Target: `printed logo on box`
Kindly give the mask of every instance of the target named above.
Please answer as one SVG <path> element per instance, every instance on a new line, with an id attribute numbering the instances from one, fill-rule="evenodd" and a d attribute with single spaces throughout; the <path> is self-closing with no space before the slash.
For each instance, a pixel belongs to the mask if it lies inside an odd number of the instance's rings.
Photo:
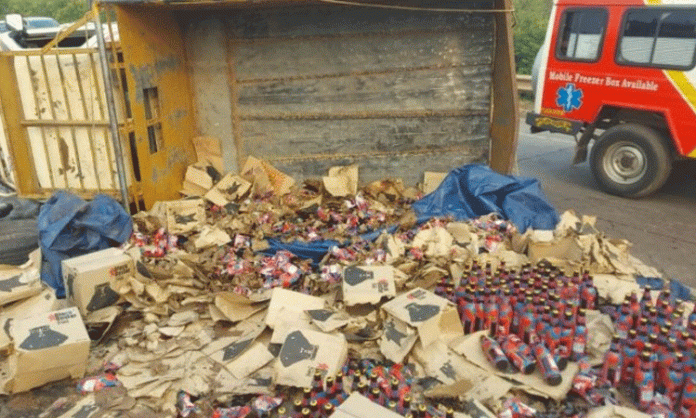
<path id="1" fill-rule="evenodd" d="M 130 269 L 128 264 L 123 264 L 111 268 L 110 273 L 111 276 L 114 277 L 121 276 L 130 273 Z"/>

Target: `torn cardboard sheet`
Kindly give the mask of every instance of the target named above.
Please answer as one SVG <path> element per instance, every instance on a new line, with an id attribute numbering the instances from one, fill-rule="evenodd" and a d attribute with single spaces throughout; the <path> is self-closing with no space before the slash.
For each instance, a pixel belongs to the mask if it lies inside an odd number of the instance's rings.
<path id="1" fill-rule="evenodd" d="M 598 291 L 598 295 L 602 298 L 606 299 L 613 304 L 621 304 L 626 296 L 632 293 L 641 294 L 642 290 L 636 281 L 631 276 L 619 276 L 611 274 L 595 274 L 593 277 L 593 282 Z"/>
<path id="2" fill-rule="evenodd" d="M 266 303 L 255 303 L 245 296 L 231 292 L 220 292 L 215 296 L 214 305 L 230 322 L 238 322 L 244 320 L 261 311 L 268 306 Z"/>
<path id="3" fill-rule="evenodd" d="M 271 192 L 279 196 L 287 194 L 295 183 L 294 179 L 278 170 L 269 163 L 249 156 L 241 171 L 241 176 L 253 184 L 253 194 L 263 194 Z"/>
<path id="4" fill-rule="evenodd" d="M 430 257 L 447 257 L 451 253 L 454 240 L 451 234 L 444 227 L 435 227 L 421 230 L 414 238 L 412 242 L 412 247 L 423 249 L 426 255 Z"/>
<path id="5" fill-rule="evenodd" d="M 347 313 L 340 311 L 339 312 L 327 309 L 317 309 L 315 310 L 309 310 L 305 311 L 306 315 L 310 318 L 311 323 L 321 330 L 323 332 L 330 333 L 339 329 L 345 326 L 350 322 L 350 318 Z"/>
<path id="6" fill-rule="evenodd" d="M 69 308 L 14 321 L 10 333 L 15 345 L 15 351 L 10 358 L 11 367 L 14 371 L 14 380 L 12 386 L 12 393 L 22 392 L 65 377 L 79 378 L 83 376 L 86 368 L 90 347 L 90 340 L 77 308 Z"/>
<path id="7" fill-rule="evenodd" d="M 329 170 L 328 176 L 323 177 L 323 184 L 326 191 L 333 196 L 339 197 L 343 197 L 357 194 L 359 171 L 358 165 L 352 165 L 348 166 L 343 166 L 331 167 Z"/>
<path id="8" fill-rule="evenodd" d="M 256 342 L 251 347 L 232 362 L 227 365 L 227 369 L 238 379 L 243 379 L 272 361 L 274 357 L 268 349 L 266 345 Z"/>
<path id="9" fill-rule="evenodd" d="M 204 226 L 199 235 L 194 241 L 195 249 L 202 249 L 214 246 L 221 246 L 230 242 L 231 240 L 230 236 L 223 230 L 217 227 Z"/>
<path id="10" fill-rule="evenodd" d="M 402 416 L 371 401 L 367 398 L 355 392 L 354 392 L 339 406 L 331 416 L 331 418 L 360 418 L 369 417 L 392 418 L 400 418 Z"/>
<path id="11" fill-rule="evenodd" d="M 271 340 L 271 344 L 282 344 L 285 340 L 288 334 L 294 330 L 306 330 L 321 331 L 312 321 L 308 315 L 301 313 L 299 313 L 293 308 L 282 307 L 278 314 L 278 319 L 274 328 Z"/>
<path id="12" fill-rule="evenodd" d="M 266 327 L 265 323 L 254 320 L 248 320 L 236 327 L 235 330 L 241 333 L 241 335 L 221 338 L 212 342 L 202 350 L 209 358 L 223 365 L 226 365 L 235 360 L 242 354 L 248 350 L 262 333 Z"/>
<path id="13" fill-rule="evenodd" d="M 414 357 L 423 367 L 427 375 L 435 378 L 445 385 L 450 385 L 460 381 L 466 378 L 480 373 L 479 369 L 466 361 L 459 355 L 455 353 L 442 341 L 437 341 L 425 347 L 419 342 L 416 343 L 412 353 Z"/>
<path id="14" fill-rule="evenodd" d="M 242 379 L 238 379 L 227 370 L 223 368 L 214 379 L 215 386 L 213 388 L 214 393 L 219 394 L 248 395 L 271 395 L 270 387 L 273 383 L 273 367 L 267 366 L 248 376 Z"/>
<path id="15" fill-rule="evenodd" d="M 583 257 L 583 250 L 580 244 L 576 238 L 568 236 L 560 239 L 549 241 L 532 239 L 528 245 L 528 256 L 532 263 L 536 263 L 544 259 L 561 259 L 573 262 L 581 262 Z"/>
<path id="16" fill-rule="evenodd" d="M 378 304 L 382 298 L 387 297 L 392 298 L 396 296 L 396 288 L 394 278 L 394 268 L 391 266 L 349 266 L 344 269 L 342 287 L 344 300 L 347 306 L 353 306 L 359 304 Z"/>
<path id="17" fill-rule="evenodd" d="M 417 330 L 400 320 L 390 316 L 383 322 L 384 330 L 379 342 L 380 350 L 385 357 L 395 363 L 401 363 L 412 349 L 418 338 Z"/>
<path id="18" fill-rule="evenodd" d="M 651 418 L 651 415 L 643 413 L 634 409 L 619 406 L 615 405 L 609 405 L 603 407 L 592 409 L 588 412 L 587 418 Z"/>
<path id="19" fill-rule="evenodd" d="M 446 299 L 438 296 L 431 292 L 421 288 L 416 288 L 383 305 L 382 310 L 389 315 L 416 328 L 424 348 L 438 339 L 448 342 L 463 335 L 463 328 L 456 307 Z"/>
<path id="20" fill-rule="evenodd" d="M 115 321 L 122 311 L 121 307 L 114 306 L 110 306 L 102 309 L 90 312 L 84 319 L 85 325 L 88 331 L 88 334 L 92 340 L 97 341 L 101 340 L 108 332 Z"/>
<path id="21" fill-rule="evenodd" d="M 63 260 L 62 265 L 63 279 L 66 291 L 66 295 L 69 302 L 78 308 L 83 316 L 87 316 L 91 312 L 113 305 L 119 300 L 120 296 L 113 288 L 114 283 L 128 277 L 132 277 L 135 273 L 135 265 L 132 258 L 119 249 L 111 248 L 85 255 Z"/>
<path id="22" fill-rule="evenodd" d="M 291 311 L 295 311 L 300 315 L 304 315 L 303 310 L 324 309 L 325 305 L 324 299 L 309 295 L 280 288 L 273 288 L 271 299 L 266 319 L 266 323 L 269 327 L 274 328 L 278 319 L 278 315 L 282 308 L 284 307 Z"/>
<path id="23" fill-rule="evenodd" d="M 578 371 L 578 367 L 576 363 L 569 363 L 566 369 L 561 373 L 562 379 L 562 383 L 557 386 L 550 386 L 546 384 L 539 371 L 529 375 L 525 375 L 521 373 L 512 374 L 499 372 L 488 360 L 481 346 L 481 336 L 486 334 L 489 331 L 480 331 L 460 338 L 451 342 L 450 347 L 457 353 L 463 355 L 466 359 L 487 372 L 493 374 L 509 379 L 520 382 L 519 388 L 528 393 L 550 398 L 559 401 L 564 400 L 571 388 L 573 378 Z"/>
<path id="24" fill-rule="evenodd" d="M 165 212 L 167 229 L 170 234 L 184 234 L 195 230 L 201 227 L 206 219 L 204 202 L 203 199 L 197 198 L 166 202 L 162 202 L 162 206 Z"/>
<path id="25" fill-rule="evenodd" d="M 429 172 L 427 171 L 423 173 L 424 178 L 423 183 L 423 193 L 427 195 L 431 193 L 437 189 L 440 185 L 448 173 L 438 172 Z"/>
<path id="26" fill-rule="evenodd" d="M 29 261 L 22 266 L 12 268 L 0 269 L 0 306 L 6 305 L 10 303 L 25 299 L 38 294 L 44 289 L 40 279 L 41 253 L 39 248 L 29 255 Z"/>
<path id="27" fill-rule="evenodd" d="M 189 166 L 187 169 L 183 183 L 181 193 L 186 196 L 204 196 L 213 186 L 213 180 L 209 173 L 208 173 L 206 165 L 197 163 Z"/>
<path id="28" fill-rule="evenodd" d="M 103 414 L 96 402 L 94 394 L 89 394 L 82 398 L 71 408 L 66 412 L 57 418 L 95 418 Z"/>
<path id="29" fill-rule="evenodd" d="M 197 162 L 211 166 L 220 173 L 226 172 L 225 171 L 222 155 L 221 144 L 219 138 L 199 136 L 193 139 L 193 143 L 197 158 Z"/>
<path id="30" fill-rule="evenodd" d="M 313 376 L 318 369 L 324 377 L 335 376 L 347 358 L 347 343 L 345 338 L 342 334 L 334 335 L 308 330 L 295 330 L 290 332 L 282 346 L 274 366 L 276 384 L 297 387 L 311 387 Z"/>
<path id="31" fill-rule="evenodd" d="M 609 350 L 612 338 L 614 334 L 614 326 L 610 317 L 597 311 L 589 310 L 586 314 L 586 320 L 588 335 L 586 349 L 591 358 L 591 365 L 599 365 L 603 363 L 605 354 Z"/>
<path id="32" fill-rule="evenodd" d="M 219 206 L 224 206 L 230 203 L 234 203 L 247 194 L 247 193 L 251 188 L 251 183 L 241 177 L 231 174 L 227 174 L 210 190 L 205 195 L 206 199 Z"/>

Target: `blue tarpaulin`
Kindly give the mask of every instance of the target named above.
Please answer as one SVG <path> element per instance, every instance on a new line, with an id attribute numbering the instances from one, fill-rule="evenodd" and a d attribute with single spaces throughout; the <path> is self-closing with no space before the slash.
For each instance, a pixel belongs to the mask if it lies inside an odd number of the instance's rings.
<path id="1" fill-rule="evenodd" d="M 65 297 L 65 292 L 62 279 L 61 261 L 65 259 L 82 255 L 110 247 L 120 245 L 128 240 L 132 232 L 132 220 L 119 203 L 110 197 L 103 195 L 97 195 L 92 201 L 87 202 L 72 194 L 60 191 L 54 194 L 41 208 L 38 218 L 39 240 L 44 259 L 44 264 L 41 275 L 44 282 L 55 289 L 57 297 Z"/>
<path id="2" fill-rule="evenodd" d="M 538 180 L 530 178 L 498 174 L 485 165 L 467 165 L 451 171 L 436 190 L 413 204 L 413 208 L 417 214 L 419 222 L 435 217 L 451 216 L 458 220 L 465 220 L 475 218 L 492 213 L 497 213 L 503 218 L 510 221 L 523 233 L 529 228 L 545 230 L 554 229 L 559 220 L 556 210 L 546 199 Z"/>
<path id="3" fill-rule="evenodd" d="M 687 301 L 692 300 L 692 293 L 691 289 L 680 282 L 676 280 L 670 280 L 669 287 L 673 298 Z M 653 277 L 637 277 L 636 281 L 641 287 L 650 286 L 654 290 L 664 290 L 665 280 Z"/>
<path id="4" fill-rule="evenodd" d="M 416 212 L 420 223 L 436 217 L 452 216 L 460 221 L 489 214 L 494 212 L 513 223 L 522 232 L 531 227 L 535 229 L 554 229 L 559 220 L 556 210 L 549 204 L 537 179 L 502 175 L 483 165 L 467 165 L 451 171 L 436 190 L 413 204 L 413 208 Z M 318 241 L 309 243 L 299 242 L 286 243 L 275 239 L 269 239 L 270 248 L 263 253 L 271 255 L 280 250 L 286 250 L 304 259 L 312 259 L 317 265 L 333 245 L 342 245 L 336 241 Z M 366 240 L 374 240 L 381 234 L 382 230 L 360 236 Z M 388 232 L 393 232 L 396 227 L 392 227 Z"/>

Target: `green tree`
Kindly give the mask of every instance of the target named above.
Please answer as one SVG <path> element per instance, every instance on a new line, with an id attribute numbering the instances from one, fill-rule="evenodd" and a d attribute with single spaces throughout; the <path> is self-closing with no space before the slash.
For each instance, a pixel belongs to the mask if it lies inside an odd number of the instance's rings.
<path id="1" fill-rule="evenodd" d="M 83 16 L 89 7 L 88 0 L 0 0 L 0 17 L 10 13 L 19 13 L 25 16 L 39 16 L 52 17 L 62 23 L 67 23 L 78 19 Z"/>
<path id="2" fill-rule="evenodd" d="M 552 0 L 514 0 L 514 4 L 516 12 L 516 25 L 514 30 L 515 46 L 515 52 L 517 63 L 517 72 L 520 74 L 530 74 L 536 54 L 543 43 L 550 14 L 552 4 Z"/>

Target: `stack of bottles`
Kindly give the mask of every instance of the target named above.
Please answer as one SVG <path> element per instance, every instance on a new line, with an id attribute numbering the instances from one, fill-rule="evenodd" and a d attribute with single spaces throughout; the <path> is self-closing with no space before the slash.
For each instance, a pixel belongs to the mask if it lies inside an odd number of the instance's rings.
<path id="1" fill-rule="evenodd" d="M 454 418 L 454 412 L 451 408 L 444 412 L 423 403 L 416 402 L 412 397 L 411 385 L 413 378 L 413 371 L 407 366 L 396 364 L 389 367 L 383 365 L 378 365 L 368 360 L 348 362 L 336 376 L 323 378 L 323 374 L 319 370 L 314 375 L 312 387 L 303 389 L 302 393 L 290 402 L 283 405 L 276 411 L 279 418 L 321 418 L 330 417 L 336 408 L 340 406 L 353 391 L 359 393 L 372 401 L 405 417 L 416 418 Z"/>
<path id="2" fill-rule="evenodd" d="M 650 287 L 646 287 L 640 301 L 635 293 L 628 295 L 622 304 L 615 311 L 613 315 L 616 331 L 609 350 L 606 354 L 599 380 L 608 386 L 619 387 L 631 386 L 635 392 L 635 401 L 643 411 L 654 414 L 670 411 L 664 416 L 682 418 L 696 417 L 696 354 L 694 344 L 696 337 L 696 308 L 687 316 L 680 300 L 675 300 L 669 290 L 661 291 L 657 299 L 653 300 Z"/>
<path id="3" fill-rule="evenodd" d="M 483 330 L 489 331 L 487 336 L 482 337 L 482 346 L 492 364 L 501 371 L 517 371 L 528 374 L 539 368 L 548 384 L 557 385 L 561 383 L 561 373 L 570 361 L 576 361 L 584 356 L 587 339 L 586 310 L 596 309 L 598 296 L 592 278 L 586 270 L 582 275 L 578 272 L 569 276 L 552 266 L 539 266 L 524 265 L 520 271 L 508 270 L 503 262 L 495 273 L 489 263 L 483 267 L 474 262 L 458 283 L 446 276 L 437 287 L 434 292 L 456 304 L 464 327 L 465 334 Z"/>

